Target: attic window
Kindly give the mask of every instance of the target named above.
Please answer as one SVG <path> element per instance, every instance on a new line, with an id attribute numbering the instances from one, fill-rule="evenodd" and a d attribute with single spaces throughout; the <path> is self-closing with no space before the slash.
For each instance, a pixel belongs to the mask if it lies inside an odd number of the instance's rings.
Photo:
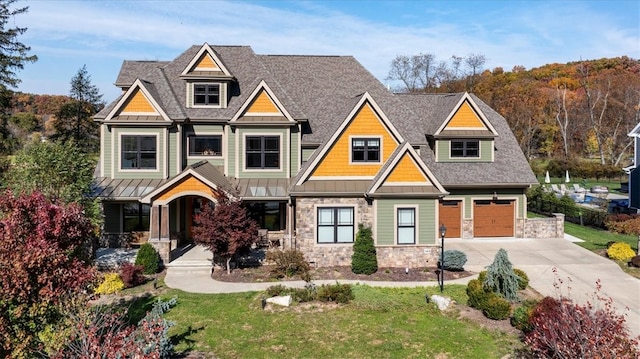
<path id="1" fill-rule="evenodd" d="M 351 144 L 351 148 L 352 162 L 380 162 L 380 138 L 353 138 Z"/>
<path id="2" fill-rule="evenodd" d="M 199 106 L 220 106 L 220 84 L 194 84 L 193 86 L 194 92 L 193 90 L 194 96 L 193 101 L 194 105 Z"/>
<path id="3" fill-rule="evenodd" d="M 451 149 L 450 153 L 452 158 L 467 158 L 471 157 L 475 158 L 479 157 L 479 140 L 451 140 Z"/>

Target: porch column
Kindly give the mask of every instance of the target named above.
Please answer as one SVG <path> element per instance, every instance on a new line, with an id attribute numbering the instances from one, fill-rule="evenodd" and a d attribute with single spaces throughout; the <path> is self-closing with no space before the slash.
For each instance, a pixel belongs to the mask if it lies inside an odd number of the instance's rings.
<path id="1" fill-rule="evenodd" d="M 150 230 L 149 243 L 153 245 L 158 252 L 164 264 L 169 263 L 170 259 L 170 241 L 169 218 L 169 205 L 152 205 L 150 211 Z"/>

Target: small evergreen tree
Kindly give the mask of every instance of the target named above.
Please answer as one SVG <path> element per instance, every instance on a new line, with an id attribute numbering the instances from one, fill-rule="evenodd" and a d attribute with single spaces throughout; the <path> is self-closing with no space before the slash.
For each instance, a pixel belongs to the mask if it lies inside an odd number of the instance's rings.
<path id="1" fill-rule="evenodd" d="M 358 274 L 365 274 L 369 275 L 374 273 L 378 270 L 378 266 L 376 252 L 372 236 L 372 232 L 370 228 L 360 225 L 353 248 L 352 263 L 352 272 Z"/>
<path id="2" fill-rule="evenodd" d="M 518 281 L 518 277 L 515 273 L 512 265 L 508 258 L 507 252 L 502 247 L 495 255 L 493 263 L 487 267 L 487 275 L 483 282 L 483 287 L 487 290 L 498 293 L 510 301 L 517 301 Z"/>
<path id="3" fill-rule="evenodd" d="M 143 274 L 154 274 L 158 272 L 160 261 L 158 253 L 152 245 L 148 243 L 143 243 L 139 250 L 135 261 L 135 265 L 139 265 L 144 267 Z"/>

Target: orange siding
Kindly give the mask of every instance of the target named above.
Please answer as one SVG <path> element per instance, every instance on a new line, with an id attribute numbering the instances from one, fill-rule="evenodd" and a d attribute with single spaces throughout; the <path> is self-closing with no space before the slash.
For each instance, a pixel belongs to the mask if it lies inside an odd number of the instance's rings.
<path id="1" fill-rule="evenodd" d="M 169 189 L 167 190 L 156 199 L 161 200 L 165 200 L 173 196 L 182 192 L 191 191 L 198 191 L 207 193 L 211 193 L 211 188 L 199 180 L 190 176 L 175 184 Z"/>
<path id="2" fill-rule="evenodd" d="M 128 99 L 123 108 L 121 112 L 124 113 L 157 113 L 153 107 L 141 91 L 137 89 L 132 96 Z"/>
<path id="3" fill-rule="evenodd" d="M 274 104 L 271 100 L 266 92 L 263 89 L 259 94 L 253 101 L 253 102 L 249 107 L 245 113 L 270 113 L 281 114 L 281 113 Z"/>
<path id="4" fill-rule="evenodd" d="M 313 174 L 313 176 L 375 176 L 380 169 L 382 165 L 396 148 L 398 144 L 389 131 L 367 103 L 354 117 L 319 164 Z M 350 136 L 358 136 L 362 137 L 377 136 L 381 136 L 382 155 L 382 159 L 381 163 L 371 164 L 349 164 L 350 152 Z"/>
<path id="5" fill-rule="evenodd" d="M 385 181 L 387 183 L 397 182 L 403 183 L 410 182 L 414 183 L 421 182 L 426 182 L 430 184 L 430 182 L 409 155 L 405 153 L 402 158 L 397 164 Z"/>
<path id="6" fill-rule="evenodd" d="M 486 128 L 480 119 L 475 112 L 471 107 L 468 102 L 465 101 L 460 107 L 451 120 L 447 126 L 447 128 Z"/>
<path id="7" fill-rule="evenodd" d="M 205 53 L 199 60 L 196 64 L 195 69 L 207 69 L 205 70 L 219 69 L 217 65 L 213 60 L 209 54 Z"/>

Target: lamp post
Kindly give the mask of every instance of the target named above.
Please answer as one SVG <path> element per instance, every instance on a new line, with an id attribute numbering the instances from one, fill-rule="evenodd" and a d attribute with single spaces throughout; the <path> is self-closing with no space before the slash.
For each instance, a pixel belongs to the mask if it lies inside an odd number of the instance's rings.
<path id="1" fill-rule="evenodd" d="M 441 242 L 441 253 L 439 263 L 439 269 L 437 273 L 439 278 L 438 277 L 440 288 L 441 293 L 443 292 L 444 282 L 444 240 L 446 233 L 447 227 L 443 224 L 442 223 L 439 229 L 440 230 Z"/>

